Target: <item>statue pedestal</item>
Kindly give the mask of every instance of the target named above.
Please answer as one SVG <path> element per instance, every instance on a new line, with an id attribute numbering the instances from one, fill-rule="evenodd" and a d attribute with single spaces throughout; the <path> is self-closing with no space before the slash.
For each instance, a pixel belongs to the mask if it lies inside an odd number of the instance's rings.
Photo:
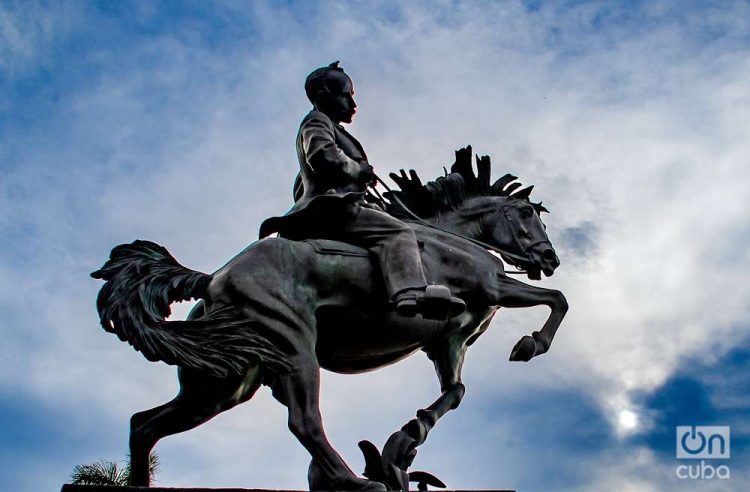
<path id="1" fill-rule="evenodd" d="M 87 485 L 80 485 L 64 484 L 60 492 L 300 492 L 302 491 L 261 489 L 241 488 L 190 488 L 180 487 L 176 488 L 168 487 L 147 487 L 125 486 L 109 486 Z"/>
<path id="2" fill-rule="evenodd" d="M 62 488 L 61 492 L 308 492 L 302 491 L 263 489 L 241 488 L 182 488 L 160 487 L 130 487 L 83 485 L 77 485 L 65 484 Z M 429 490 L 444 492 L 516 492 L 509 489 L 496 489 L 476 491 L 466 490 L 431 489 Z"/>

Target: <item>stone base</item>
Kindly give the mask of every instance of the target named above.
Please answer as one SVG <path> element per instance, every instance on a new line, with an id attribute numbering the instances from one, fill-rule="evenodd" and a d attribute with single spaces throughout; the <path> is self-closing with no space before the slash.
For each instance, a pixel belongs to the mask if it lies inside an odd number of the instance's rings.
<path id="1" fill-rule="evenodd" d="M 187 488 L 157 487 L 118 486 L 81 485 L 64 484 L 60 492 L 301 492 L 303 491 L 281 490 L 258 489 L 238 488 Z"/>
<path id="2" fill-rule="evenodd" d="M 306 492 L 308 491 L 290 490 L 257 489 L 241 488 L 181 488 L 159 487 L 131 487 L 80 485 L 65 484 L 62 488 L 61 492 Z M 517 492 L 509 489 L 496 489 L 476 491 L 468 490 L 431 489 L 432 491 L 449 492 Z"/>

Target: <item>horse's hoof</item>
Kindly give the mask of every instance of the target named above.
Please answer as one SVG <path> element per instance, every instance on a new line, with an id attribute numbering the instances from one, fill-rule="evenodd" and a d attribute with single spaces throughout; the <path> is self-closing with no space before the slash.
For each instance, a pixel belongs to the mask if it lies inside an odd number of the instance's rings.
<path id="1" fill-rule="evenodd" d="M 312 482 L 310 490 L 350 491 L 368 491 L 372 492 L 377 491 L 386 491 L 388 490 L 387 486 L 380 482 L 359 478 L 352 478 L 354 479 L 336 480 L 329 482 L 324 488 L 313 488 Z"/>
<path id="2" fill-rule="evenodd" d="M 128 484 L 126 485 L 134 487 L 150 487 L 150 478 L 148 474 L 137 473 L 129 475 Z"/>
<path id="3" fill-rule="evenodd" d="M 319 463 L 314 459 L 312 459 L 308 471 L 308 476 L 309 490 L 326 491 L 384 491 L 389 489 L 383 483 L 358 477 L 354 475 L 331 480 L 326 475 Z M 362 441 L 359 446 L 365 451 L 369 447 L 363 447 L 363 442 L 375 449 L 376 458 L 382 469 L 382 460 L 379 453 L 375 447 L 367 441 Z M 368 459 L 368 453 L 365 453 L 365 459 Z M 375 464 L 367 464 L 371 467 Z M 371 454 L 370 459 L 374 457 Z"/>
<path id="4" fill-rule="evenodd" d="M 513 349 L 509 358 L 510 361 L 529 361 L 536 353 L 536 340 L 531 336 L 526 335 L 519 340 Z"/>
<path id="5" fill-rule="evenodd" d="M 386 485 L 383 484 L 379 482 L 372 481 L 368 481 L 368 482 L 364 487 L 359 489 L 359 490 L 364 491 L 384 491 L 388 490 L 386 486 Z"/>

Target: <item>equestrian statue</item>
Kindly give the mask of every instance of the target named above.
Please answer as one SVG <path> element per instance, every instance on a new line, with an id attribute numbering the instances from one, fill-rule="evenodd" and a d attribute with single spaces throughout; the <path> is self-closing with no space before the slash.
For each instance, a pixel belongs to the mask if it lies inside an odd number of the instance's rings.
<path id="1" fill-rule="evenodd" d="M 149 486 L 149 454 L 161 438 L 195 428 L 222 412 L 251 399 L 261 385 L 270 386 L 273 396 L 288 409 L 288 427 L 312 457 L 307 479 L 311 490 L 408 490 L 410 481 L 423 488 L 445 485 L 430 473 L 408 470 L 417 452 L 440 417 L 458 406 L 465 392 L 460 373 L 467 350 L 489 326 L 498 309 L 546 305 L 552 310 L 541 329 L 521 338 L 511 351 L 510 361 L 526 361 L 547 351 L 568 308 L 562 292 L 529 285 L 510 277 L 509 273 L 524 273 L 533 281 L 552 274 L 560 264 L 540 217 L 546 207 L 530 200 L 531 186 L 523 188 L 509 173 L 492 183 L 490 157 L 477 157 L 475 172 L 471 146 L 457 151 L 450 172 L 424 185 L 414 171 L 389 174 L 400 189 L 392 190 L 374 173 L 361 144 L 340 125 L 351 122 L 356 108 L 352 81 L 336 62 L 311 72 L 304 85 L 314 109 L 303 119 L 296 142 L 300 171 L 294 186 L 295 205 L 283 216 L 270 218 L 261 225 L 260 238 L 211 275 L 182 267 L 163 246 L 141 240 L 115 247 L 105 265 L 91 276 L 105 281 L 96 301 L 102 326 L 151 360 L 178 366 L 179 394 L 168 403 L 133 415 L 130 424 L 131 485 Z M 422 349 L 433 363 L 441 386 L 441 395 L 391 436 L 380 451 L 369 441 L 359 442 L 367 463 L 363 477 L 356 475 L 326 439 L 319 408 L 320 369 L 346 374 L 366 372 L 392 364 Z M 200 299 L 186 321 L 166 321 L 172 302 Z M 375 189 L 376 182 L 387 188 L 383 195 Z M 522 272 L 506 272 L 506 262 Z"/>

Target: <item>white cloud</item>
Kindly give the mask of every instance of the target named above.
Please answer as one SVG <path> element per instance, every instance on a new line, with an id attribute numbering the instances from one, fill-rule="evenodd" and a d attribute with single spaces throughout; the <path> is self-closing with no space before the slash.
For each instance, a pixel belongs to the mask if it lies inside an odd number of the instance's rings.
<path id="1" fill-rule="evenodd" d="M 29 70 L 35 70 L 46 64 L 55 43 L 66 36 L 76 25 L 80 14 L 76 5 L 53 2 L 53 9 L 39 1 L 9 1 L 0 6 L 0 73 L 7 77 L 24 76 Z"/>
<path id="2" fill-rule="evenodd" d="M 684 22 L 645 22 L 633 34 L 634 24 L 595 31 L 592 20 L 607 8 L 596 4 L 565 8 L 545 6 L 535 15 L 513 2 L 402 6 L 385 15 L 386 7 L 327 4 L 309 14 L 322 23 L 312 28 L 286 10 L 267 5 L 233 11 L 238 19 L 263 19 L 253 41 L 240 38 L 226 50 L 212 48 L 195 38 L 164 34 L 134 41 L 126 54 L 106 46 L 88 48 L 102 70 L 98 76 L 69 92 L 29 137 L 35 144 L 5 144 L 22 157 L 7 177 L 0 220 L 15 232 L 3 250 L 2 303 L 9 306 L 20 331 L 3 330 L 3 357 L 13 362 L 0 381 L 4 388 L 43 396 L 63 408 L 92 408 L 125 425 L 129 414 L 173 397 L 173 369 L 150 364 L 98 328 L 93 307 L 96 285 L 84 276 L 103 262 L 108 247 L 140 237 L 165 244 L 185 266 L 212 271 L 254 239 L 261 219 L 287 209 L 295 170 L 294 135 L 307 106 L 301 86 L 308 70 L 338 58 L 354 78 L 360 111 L 351 131 L 362 140 L 378 173 L 414 166 L 424 178 L 438 176 L 456 148 L 472 142 L 476 151 L 492 155 L 497 175 L 507 170 L 536 185 L 535 193 L 554 212 L 546 219 L 553 242 L 566 229 L 589 221 L 596 225 L 596 248 L 589 258 L 561 249 L 563 266 L 545 285 L 563 290 L 572 307 L 549 354 L 524 366 L 504 363 L 516 339 L 542 325 L 545 310 L 501 312 L 490 331 L 470 350 L 464 375 L 469 398 L 568 385 L 593 394 L 617 424 L 617 409 L 630 408 L 630 392 L 658 387 L 685 357 L 728 348 L 745 333 L 748 298 L 744 293 L 748 212 L 742 198 L 749 186 L 746 168 L 750 65 L 741 35 L 747 31 L 746 5 L 682 15 Z M 303 487 L 307 457 L 288 435 L 281 410 L 265 395 L 194 432 L 164 441 L 164 484 Z M 399 366 L 359 377 L 326 376 L 323 396 L 329 434 L 351 461 L 357 463 L 356 439 L 383 439 L 438 395 L 428 362 L 417 357 Z M 6 8 L 0 20 L 6 47 L 1 60 L 6 70 L 43 63 L 44 47 L 67 23 L 50 20 L 46 10 L 17 17 Z M 628 481 L 632 490 L 661 490 L 659 473 Z M 728 34 L 714 43 L 700 40 L 709 28 Z M 179 463 L 184 459 L 201 463 L 198 477 Z M 22 25 L 37 26 L 22 40 Z M 462 419 L 460 409 L 446 419 Z"/>

